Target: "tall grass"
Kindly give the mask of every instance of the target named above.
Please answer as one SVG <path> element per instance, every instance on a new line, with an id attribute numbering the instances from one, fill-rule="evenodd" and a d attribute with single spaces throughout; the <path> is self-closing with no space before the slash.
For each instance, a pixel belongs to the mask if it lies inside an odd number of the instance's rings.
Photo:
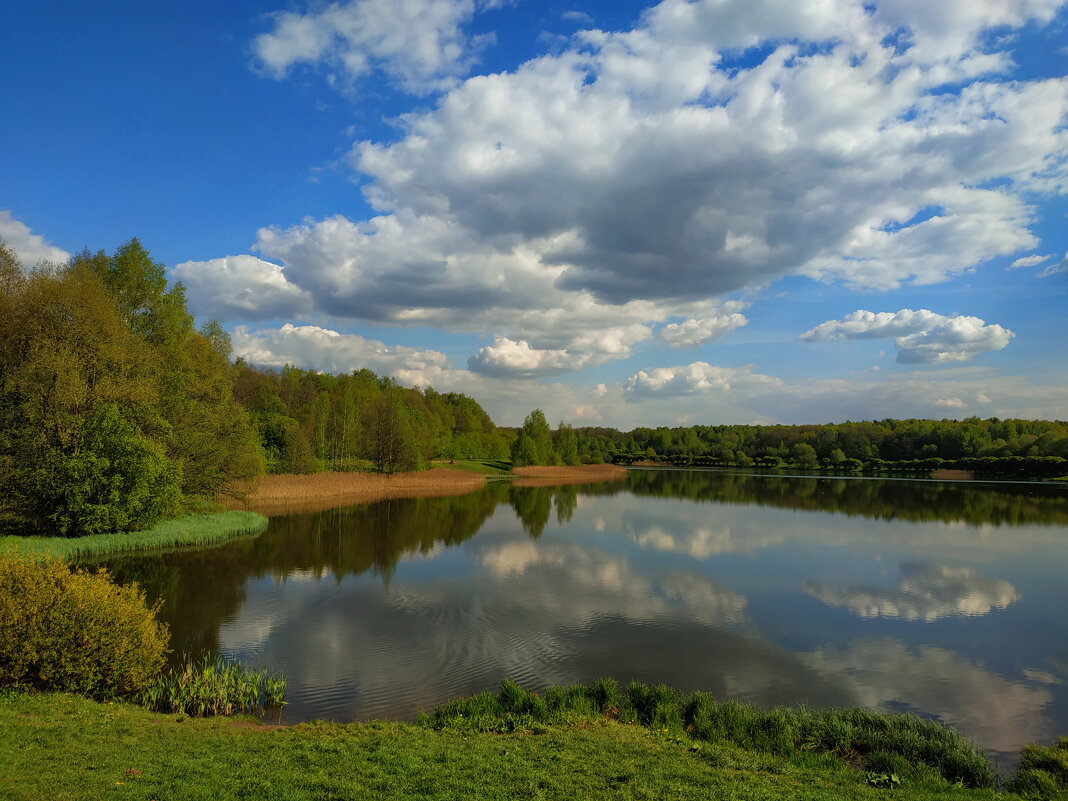
<path id="1" fill-rule="evenodd" d="M 0 538 L 0 554 L 11 552 L 34 556 L 51 556 L 73 561 L 109 554 L 139 550 L 160 549 L 218 544 L 238 537 L 262 532 L 267 526 L 267 518 L 259 513 L 243 511 L 227 511 L 219 513 L 190 515 L 163 521 L 146 531 L 105 534 L 74 538 L 5 536 Z"/>
<path id="2" fill-rule="evenodd" d="M 608 718 L 687 735 L 697 741 L 728 742 L 748 750 L 787 756 L 809 753 L 831 754 L 852 763 L 863 763 L 868 770 L 915 774 L 917 770 L 936 773 L 944 779 L 977 788 L 993 787 L 998 776 L 981 751 L 956 731 L 940 723 L 909 714 L 891 715 L 858 708 L 816 711 L 803 707 L 762 709 L 734 701 L 717 702 L 710 694 L 699 692 L 686 696 L 664 685 L 649 686 L 635 681 L 622 688 L 613 679 L 599 679 L 591 686 L 550 687 L 540 696 L 506 680 L 498 693 L 483 693 L 447 702 L 420 718 L 420 724 L 437 730 L 492 731 L 538 731 Z"/>
<path id="3" fill-rule="evenodd" d="M 218 658 L 214 659 L 207 658 L 201 661 L 188 660 L 179 666 L 169 668 L 159 675 L 153 684 L 137 699 L 140 704 L 152 710 L 169 713 L 183 713 L 190 716 L 230 715 L 241 713 L 260 714 L 285 703 L 286 679 L 265 669 L 253 669 Z"/>

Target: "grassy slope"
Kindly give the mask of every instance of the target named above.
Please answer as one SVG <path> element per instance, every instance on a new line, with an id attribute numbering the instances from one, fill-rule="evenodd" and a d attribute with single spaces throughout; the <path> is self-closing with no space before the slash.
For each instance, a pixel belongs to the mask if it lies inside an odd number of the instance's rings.
<path id="1" fill-rule="evenodd" d="M 494 460 L 458 460 L 454 463 L 447 461 L 436 461 L 432 463 L 432 467 L 437 467 L 477 473 L 492 476 L 499 476 L 512 475 L 507 463 Z"/>
<path id="2" fill-rule="evenodd" d="M 241 536 L 262 532 L 267 527 L 267 518 L 259 513 L 241 511 L 228 511 L 216 513 L 191 515 L 163 521 L 146 531 L 97 535 L 80 538 L 0 536 L 0 553 L 15 552 L 32 555 L 54 556 L 69 560 L 125 551 L 213 545 Z"/>
<path id="3" fill-rule="evenodd" d="M 10 695 L 0 698 L 0 797 L 18 800 L 41 799 L 311 799 L 415 798 L 438 799 L 735 799 L 739 801 L 819 801 L 892 798 L 899 801 L 1012 799 L 988 790 L 968 790 L 938 781 L 887 791 L 868 786 L 864 775 L 832 757 L 804 754 L 789 760 L 714 743 L 694 749 L 688 738 L 633 725 L 609 723 L 542 733 L 503 735 L 439 731 L 399 723 L 323 724 L 274 729 L 238 725 L 227 719 L 198 720 L 157 714 L 124 704 L 98 704 L 73 695 Z"/>

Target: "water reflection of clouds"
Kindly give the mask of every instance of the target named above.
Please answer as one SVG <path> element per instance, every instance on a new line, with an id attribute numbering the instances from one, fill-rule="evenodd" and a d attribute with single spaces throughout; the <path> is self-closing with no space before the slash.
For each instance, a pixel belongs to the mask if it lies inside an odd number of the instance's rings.
<path id="1" fill-rule="evenodd" d="M 820 674 L 833 678 L 849 693 L 850 703 L 883 710 L 909 709 L 935 716 L 977 740 L 988 750 L 1012 754 L 1024 743 L 1040 741 L 1050 735 L 1043 710 L 1052 701 L 1048 689 L 1005 679 L 947 649 L 924 645 L 914 650 L 893 639 L 855 641 L 846 649 L 822 648 L 800 655 L 800 661 Z"/>
<path id="2" fill-rule="evenodd" d="M 695 573 L 675 570 L 641 573 L 639 563 L 583 544 L 502 536 L 465 546 L 482 577 L 467 574 L 406 579 L 400 570 L 387 586 L 370 577 L 347 577 L 339 584 L 329 575 L 282 586 L 270 581 L 250 582 L 247 601 L 236 619 L 222 626 L 223 649 L 257 653 L 266 663 L 282 665 L 291 682 L 295 717 L 406 716 L 456 695 L 489 688 L 508 676 L 533 686 L 591 680 L 601 674 L 666 682 L 685 689 L 700 688 L 766 705 L 805 702 L 823 706 L 859 705 L 888 710 L 907 708 L 938 716 L 995 751 L 1013 751 L 1022 743 L 1049 735 L 1042 713 L 1052 697 L 1047 686 L 1007 680 L 949 650 L 935 647 L 910 648 L 897 640 L 859 640 L 842 649 L 826 647 L 794 654 L 735 624 L 746 623 L 746 598 Z M 911 586 L 951 587 L 970 583 L 968 573 L 927 565 L 906 568 Z"/>
<path id="3" fill-rule="evenodd" d="M 987 614 L 994 608 L 1003 609 L 1021 598 L 1014 587 L 1006 581 L 987 577 L 970 568 L 928 564 L 906 563 L 900 566 L 901 579 L 896 589 L 854 585 L 834 586 L 818 582 L 807 582 L 806 591 L 829 606 L 845 608 L 862 618 L 884 617 L 911 620 L 932 621 L 949 616 L 979 616 Z"/>

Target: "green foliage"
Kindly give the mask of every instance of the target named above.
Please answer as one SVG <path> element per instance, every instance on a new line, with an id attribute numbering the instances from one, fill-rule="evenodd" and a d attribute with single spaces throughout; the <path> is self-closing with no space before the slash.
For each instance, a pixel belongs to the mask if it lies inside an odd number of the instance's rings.
<path id="1" fill-rule="evenodd" d="M 155 619 L 155 610 L 146 606 L 144 596 L 136 585 L 125 587 L 114 584 L 106 572 L 72 571 L 58 559 L 43 560 L 8 554 L 0 557 L 0 666 L 0 687 L 73 692 L 97 698 L 133 696 L 147 688 L 162 667 L 168 636 L 167 629 Z"/>
<path id="2" fill-rule="evenodd" d="M 589 687 L 549 688 L 541 698 L 508 681 L 497 695 L 487 693 L 448 702 L 423 719 L 424 725 L 439 730 L 482 731 L 539 731 L 549 727 L 571 725 L 581 720 L 592 722 L 606 717 L 650 727 L 655 731 L 687 732 L 693 739 L 710 743 L 729 743 L 754 752 L 788 756 L 816 752 L 864 762 L 873 772 L 909 774 L 923 780 L 937 774 L 944 780 L 972 787 L 994 787 L 998 776 L 981 752 L 951 728 L 911 715 L 888 715 L 860 708 L 817 712 L 802 708 L 775 708 L 764 710 L 730 700 L 718 704 L 708 693 L 696 693 L 687 698 L 669 687 L 632 682 L 623 691 L 610 679 L 601 679 Z"/>
<path id="3" fill-rule="evenodd" d="M 515 442 L 512 447 L 512 460 L 516 466 L 541 465 L 549 465 L 555 462 L 556 453 L 553 445 L 552 434 L 543 412 L 538 408 L 528 414 Z"/>
<path id="4" fill-rule="evenodd" d="M 4 269 L 0 287 L 0 482 L 7 490 L 0 498 L 0 525 L 27 533 L 79 535 L 142 528 L 175 511 L 180 493 L 211 497 L 263 472 L 263 459 L 247 417 L 232 395 L 233 375 L 227 360 L 227 340 L 218 325 L 205 327 L 206 335 L 195 332 L 180 283 L 168 290 L 164 268 L 134 239 L 111 255 L 84 251 L 64 266 L 43 266 L 27 275 Z"/>
<path id="5" fill-rule="evenodd" d="M 116 405 L 106 403 L 82 421 L 77 452 L 60 457 L 39 491 L 52 510 L 49 516 L 57 531 L 64 536 L 81 536 L 149 528 L 176 510 L 181 497 L 179 466 L 163 455 L 159 446 L 144 437 L 133 423 L 123 417 Z"/>
<path id="6" fill-rule="evenodd" d="M 1009 789 L 1029 799 L 1039 799 L 1043 801 L 1059 799 L 1068 799 L 1068 737 L 1061 737 L 1052 746 L 1046 747 L 1034 744 L 1026 746 L 1022 749 L 1017 773 L 1009 784 Z"/>
<path id="7" fill-rule="evenodd" d="M 170 667 L 158 676 L 137 698 L 138 703 L 150 709 L 167 713 L 183 713 L 191 716 L 232 715 L 241 713 L 260 714 L 284 704 L 286 681 L 284 677 L 273 674 L 266 669 L 253 669 L 220 659 L 205 658 L 199 661 L 188 660 L 176 667 Z"/>

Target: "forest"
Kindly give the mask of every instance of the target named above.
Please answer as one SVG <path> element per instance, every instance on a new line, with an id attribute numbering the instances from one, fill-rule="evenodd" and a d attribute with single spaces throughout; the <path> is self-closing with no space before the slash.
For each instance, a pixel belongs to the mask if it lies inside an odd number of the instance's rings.
<path id="1" fill-rule="evenodd" d="M 407 388 L 363 368 L 338 376 L 289 366 L 279 370 L 262 369 L 233 357 L 229 335 L 213 320 L 197 329 L 181 284 L 168 285 L 165 268 L 134 238 L 111 253 L 83 251 L 64 264 L 40 264 L 27 272 L 11 249 L 0 241 L 0 487 L 0 530 L 64 536 L 139 530 L 223 495 L 236 494 L 263 473 L 312 473 L 325 470 L 394 472 L 424 469 L 433 460 L 489 460 L 520 465 L 660 461 L 684 465 L 843 470 L 954 467 L 1041 476 L 1068 474 L 1068 426 L 1062 421 L 978 419 L 954 420 L 886 420 L 815 425 L 703 425 L 619 430 L 600 427 L 576 428 L 561 420 L 554 431 L 540 409 L 531 410 L 520 429 L 499 428 L 473 397 L 426 388 Z"/>

